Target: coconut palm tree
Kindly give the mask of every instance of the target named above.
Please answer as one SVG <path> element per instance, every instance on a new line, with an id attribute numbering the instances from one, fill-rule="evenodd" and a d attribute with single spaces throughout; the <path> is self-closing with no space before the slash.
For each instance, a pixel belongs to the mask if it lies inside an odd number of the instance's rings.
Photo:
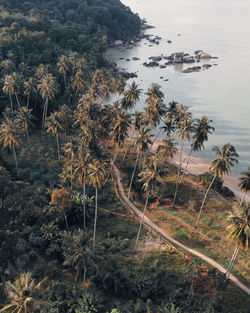
<path id="1" fill-rule="evenodd" d="M 146 152 L 148 149 L 150 144 L 152 143 L 151 138 L 152 136 L 150 130 L 147 126 L 143 125 L 145 126 L 141 126 L 137 131 L 138 134 L 134 141 L 134 145 L 136 149 L 137 153 L 137 155 L 133 171 L 130 182 L 128 193 L 128 199 L 130 198 L 130 194 L 133 181 L 135 173 L 140 156 L 142 152 Z"/>
<path id="2" fill-rule="evenodd" d="M 47 116 L 48 106 L 48 101 L 53 99 L 56 95 L 58 91 L 58 85 L 56 81 L 56 78 L 51 74 L 47 73 L 41 78 L 39 83 L 37 87 L 39 90 L 43 100 L 45 100 L 43 112 L 42 125 L 42 130 L 44 130 L 45 125 Z"/>
<path id="3" fill-rule="evenodd" d="M 79 277 L 80 272 L 83 270 L 83 283 L 86 284 L 86 280 L 87 270 L 89 266 L 94 266 L 97 268 L 96 261 L 95 263 L 96 258 L 93 251 L 90 246 L 91 246 L 91 242 L 87 235 L 87 233 L 80 229 L 78 229 L 77 232 L 69 234 L 65 234 L 63 241 L 63 249 L 65 261 L 64 261 L 63 265 L 69 266 L 73 267 L 76 271 L 75 282 L 77 282 Z"/>
<path id="4" fill-rule="evenodd" d="M 128 85 L 128 89 L 124 91 L 122 100 L 121 101 L 121 106 L 126 110 L 130 109 L 129 110 L 133 109 L 137 102 L 139 101 L 142 90 L 143 89 L 139 89 L 137 84 L 134 82 L 133 81 L 131 85 Z"/>
<path id="5" fill-rule="evenodd" d="M 177 134 L 181 141 L 181 148 L 179 160 L 178 171 L 177 175 L 175 192 L 172 204 L 172 208 L 173 207 L 176 199 L 178 190 L 179 182 L 179 178 L 181 170 L 182 161 L 182 157 L 184 145 L 184 142 L 191 139 L 191 134 L 193 130 L 193 122 L 192 118 L 181 109 L 179 112 L 180 115 L 179 120 L 177 124 Z"/>
<path id="6" fill-rule="evenodd" d="M 21 136 L 21 131 L 19 127 L 18 126 L 16 119 L 10 114 L 6 114 L 4 115 L 4 119 L 2 122 L 0 126 L 0 142 L 3 142 L 3 148 L 8 148 L 13 150 L 14 158 L 16 167 L 17 169 L 17 161 L 16 148 L 20 147 L 22 141 Z"/>
<path id="7" fill-rule="evenodd" d="M 6 294 L 8 299 L 10 303 L 1 308 L 0 312 L 25 313 L 30 313 L 41 312 L 42 308 L 49 305 L 49 302 L 44 301 L 41 299 L 44 292 L 45 291 L 44 284 L 47 279 L 44 279 L 38 283 L 36 283 L 32 276 L 30 272 L 25 273 L 21 273 L 19 277 L 12 284 L 10 281 L 6 282 L 5 287 Z"/>
<path id="8" fill-rule="evenodd" d="M 74 76 L 71 77 L 71 85 L 72 87 L 75 91 L 75 98 L 79 92 L 80 93 L 84 92 L 87 88 L 87 83 L 85 75 L 83 71 L 79 69 Z"/>
<path id="9" fill-rule="evenodd" d="M 75 160 L 74 161 L 74 173 L 73 175 L 78 181 L 82 186 L 83 190 L 83 196 L 86 201 L 86 186 L 88 175 L 88 170 L 91 159 L 89 151 L 87 147 L 85 146 L 81 146 L 78 150 L 77 156 Z M 85 231 L 86 227 L 86 204 L 84 200 L 83 211 L 83 228 Z"/>
<path id="10" fill-rule="evenodd" d="M 58 71 L 62 76 L 63 74 L 64 84 L 65 90 L 67 85 L 66 82 L 66 76 L 70 69 L 70 66 L 69 61 L 67 57 L 68 56 L 63 55 L 62 54 L 59 58 L 57 65 L 58 69 Z"/>
<path id="11" fill-rule="evenodd" d="M 143 189 L 146 193 L 146 199 L 139 227 L 136 239 L 134 250 L 138 249 L 137 248 L 139 238 L 144 219 L 145 214 L 147 207 L 150 194 L 152 194 L 157 184 L 162 183 L 162 179 L 159 172 L 159 168 L 157 162 L 154 160 L 150 160 L 150 162 L 145 164 L 144 168 L 142 170 L 139 174 L 140 180 L 140 182 L 143 182 Z"/>
<path id="12" fill-rule="evenodd" d="M 247 170 L 247 171 L 241 173 L 242 177 L 241 175 L 240 180 L 239 186 L 242 191 L 244 191 L 244 193 L 240 202 L 240 207 L 244 201 L 245 197 L 247 193 L 250 189 L 250 168 L 248 165 Z"/>
<path id="13" fill-rule="evenodd" d="M 236 246 L 232 257 L 226 272 L 225 274 L 228 279 L 229 277 L 232 269 L 239 251 L 241 249 L 245 249 L 245 250 L 249 248 L 250 228 L 250 205 L 248 204 L 242 207 L 236 205 L 233 208 L 237 215 L 231 215 L 228 217 L 229 227 L 230 232 L 229 233 L 227 237 L 227 239 L 228 239 L 236 244 Z"/>
<path id="14" fill-rule="evenodd" d="M 30 96 L 36 94 L 36 83 L 34 78 L 33 77 L 29 77 L 29 79 L 25 81 L 24 82 L 24 90 L 23 92 L 26 97 L 27 95 L 27 100 L 26 107 L 29 108 Z"/>
<path id="15" fill-rule="evenodd" d="M 197 119 L 193 126 L 193 133 L 191 147 L 187 162 L 186 167 L 181 178 L 180 183 L 181 183 L 187 170 L 191 156 L 192 152 L 200 151 L 202 148 L 205 149 L 204 144 L 204 142 L 208 140 L 208 134 L 211 134 L 215 129 L 209 124 L 213 121 L 207 118 L 207 116 L 203 116 L 202 119 Z"/>
<path id="16" fill-rule="evenodd" d="M 124 80 L 123 76 L 119 76 L 119 78 L 118 79 L 114 79 L 113 82 L 112 86 L 113 92 L 118 94 L 118 96 L 117 101 L 119 98 L 123 93 L 125 89 L 126 85 L 125 78 Z"/>
<path id="17" fill-rule="evenodd" d="M 66 156 L 66 168 L 69 163 L 70 171 L 70 184 L 72 190 L 73 182 L 73 168 L 74 160 L 76 152 L 76 145 L 74 141 L 74 138 L 71 136 L 66 144 L 64 144 L 63 149 L 63 151 Z"/>
<path id="18" fill-rule="evenodd" d="M 3 91 L 4 93 L 9 95 L 11 107 L 12 113 L 13 111 L 13 106 L 12 95 L 15 95 L 18 106 L 20 109 L 20 104 L 19 102 L 18 95 L 20 92 L 20 83 L 21 85 L 19 74 L 15 72 L 11 73 L 13 74 L 5 75 L 3 80 L 4 82 Z"/>
<path id="19" fill-rule="evenodd" d="M 199 213 L 195 226 L 195 228 L 197 228 L 201 215 L 204 206 L 208 193 L 212 186 L 216 178 L 217 177 L 221 178 L 226 174 L 230 173 L 231 171 L 231 167 L 235 167 L 234 166 L 235 163 L 239 163 L 237 159 L 238 155 L 234 147 L 229 143 L 227 143 L 227 144 L 223 146 L 221 150 L 220 150 L 218 146 L 213 147 L 212 151 L 216 154 L 218 158 L 211 161 L 210 166 L 210 170 L 211 172 L 214 176 L 205 194 Z"/>
<path id="20" fill-rule="evenodd" d="M 27 107 L 21 107 L 17 110 L 16 115 L 16 121 L 17 125 L 21 130 L 21 132 L 26 132 L 26 135 L 28 144 L 30 143 L 29 138 L 29 130 L 28 132 L 29 126 L 33 126 L 35 125 L 31 122 L 36 118 L 32 115 L 32 109 L 28 109 Z"/>
<path id="21" fill-rule="evenodd" d="M 176 144 L 174 142 L 170 137 L 167 137 L 163 142 L 163 144 L 159 145 L 157 149 L 156 154 L 157 159 L 161 162 L 165 162 L 169 159 L 172 159 L 177 152 Z"/>
<path id="22" fill-rule="evenodd" d="M 94 222 L 93 241 L 93 250 L 95 247 L 96 227 L 97 221 L 98 201 L 98 189 L 101 189 L 104 183 L 105 177 L 105 169 L 103 164 L 100 160 L 94 159 L 90 162 L 88 169 L 88 183 L 95 188 L 95 215 Z"/>
<path id="23" fill-rule="evenodd" d="M 50 114 L 49 118 L 48 118 L 46 123 L 47 133 L 51 133 L 53 135 L 51 136 L 56 136 L 57 147 L 58 159 L 59 161 L 60 159 L 60 149 L 59 136 L 61 132 L 62 134 L 63 129 L 63 125 L 60 118 L 60 114 L 57 110 L 56 112 Z"/>

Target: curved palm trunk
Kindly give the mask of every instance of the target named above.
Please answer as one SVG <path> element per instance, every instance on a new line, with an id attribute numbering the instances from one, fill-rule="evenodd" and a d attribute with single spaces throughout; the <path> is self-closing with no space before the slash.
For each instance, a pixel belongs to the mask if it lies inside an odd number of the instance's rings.
<path id="1" fill-rule="evenodd" d="M 179 179 L 181 168 L 181 166 L 182 162 L 181 164 L 183 149 L 184 143 L 182 142 L 181 150 L 180 155 L 179 164 L 177 176 L 176 185 L 174 197 L 172 204 L 172 208 L 174 205 L 176 200 L 178 189 L 179 183 Z"/>
<path id="2" fill-rule="evenodd" d="M 140 224 L 138 231 L 135 245 L 134 250 L 138 249 L 137 248 L 139 238 L 142 226 L 144 219 L 145 213 L 146 211 L 149 198 L 149 193 L 148 191 L 146 201 L 144 207 L 143 214 L 141 219 Z"/>
<path id="3" fill-rule="evenodd" d="M 196 229 L 200 220 L 201 214 L 206 200 L 208 193 L 212 186 L 215 180 L 216 176 L 215 174 L 213 178 L 213 179 L 210 184 L 206 192 L 201 206 L 197 220 L 194 228 Z"/>
<path id="4" fill-rule="evenodd" d="M 57 133 L 56 137 L 57 143 L 57 147 L 58 159 L 60 162 L 60 150 L 59 137 Z"/>
<path id="5" fill-rule="evenodd" d="M 226 278 L 230 279 L 229 278 L 230 274 L 236 259 L 240 249 L 239 250 L 239 246 L 238 245 L 235 249 L 232 257 L 226 272 L 225 274 Z"/>
<path id="6" fill-rule="evenodd" d="M 11 94 L 9 94 L 10 101 L 11 109 L 12 114 L 13 112 L 13 103 Z"/>
<path id="7" fill-rule="evenodd" d="M 138 161 L 140 155 L 140 151 L 138 151 L 136 160 L 133 172 L 131 178 L 131 179 L 129 187 L 128 196 L 128 200 L 130 197 L 130 195 L 132 184 L 134 177 Z"/>
<path id="8" fill-rule="evenodd" d="M 120 142 L 120 138 L 119 136 L 118 140 L 115 154 L 112 161 L 110 170 L 108 174 L 108 175 L 105 180 L 104 185 L 106 184 L 112 172 L 115 162 L 116 159 L 118 154 L 119 146 Z"/>
<path id="9" fill-rule="evenodd" d="M 179 184 L 181 184 L 183 179 L 186 174 L 188 166 L 190 161 L 191 155 L 193 151 L 193 149 L 191 149 L 189 154 L 188 157 L 187 163 L 184 171 L 179 182 Z"/>
<path id="10" fill-rule="evenodd" d="M 241 206 L 245 199 L 247 192 L 246 190 L 242 197 L 240 202 L 240 206 Z"/>
<path id="11" fill-rule="evenodd" d="M 16 99 L 19 109 L 21 108 L 19 100 L 17 94 L 15 94 Z"/>
<path id="12" fill-rule="evenodd" d="M 46 99 L 45 102 L 43 110 L 42 123 L 42 133 L 44 131 L 45 125 L 46 116 L 47 108 L 46 110 L 47 107 L 48 99 Z"/>
<path id="13" fill-rule="evenodd" d="M 85 231 L 86 227 L 86 185 L 85 180 L 84 178 L 83 189 L 84 202 L 83 213 L 83 228 Z"/>
<path id="14" fill-rule="evenodd" d="M 149 149 L 148 149 L 147 154 L 147 156 L 149 152 L 150 153 L 152 149 L 155 142 L 158 138 L 162 132 L 162 130 L 160 130 L 156 136 L 155 136 L 153 141 Z"/>
<path id="15" fill-rule="evenodd" d="M 97 208 L 98 198 L 97 199 L 98 195 L 98 191 L 96 187 L 95 203 L 95 212 L 94 225 L 93 240 L 93 250 L 95 247 L 95 242 L 96 232 L 97 216 L 97 210 L 98 206 Z"/>
<path id="16" fill-rule="evenodd" d="M 131 147 L 133 142 L 133 138 L 135 133 L 135 128 L 134 128 L 131 138 L 131 139 L 128 145 L 127 144 L 127 148 L 123 156 L 121 164 L 122 165 L 126 156 L 129 151 Z"/>
<path id="17" fill-rule="evenodd" d="M 17 157 L 15 148 L 13 145 L 13 151 L 15 163 L 16 168 L 16 170 L 18 165 L 17 162 Z"/>

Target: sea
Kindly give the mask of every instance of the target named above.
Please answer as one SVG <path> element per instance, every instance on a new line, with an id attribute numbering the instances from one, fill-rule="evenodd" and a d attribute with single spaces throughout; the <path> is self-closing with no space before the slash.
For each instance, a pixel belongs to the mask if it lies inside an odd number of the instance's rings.
<path id="1" fill-rule="evenodd" d="M 134 80 L 145 93 L 152 83 L 158 83 L 165 95 L 165 104 L 174 101 L 189 106 L 194 118 L 200 118 L 205 114 L 212 120 L 215 131 L 209 138 L 204 151 L 198 153 L 197 156 L 208 162 L 215 157 L 211 150 L 216 145 L 220 147 L 229 142 L 234 145 L 239 155 L 239 163 L 233 170 L 233 175 L 236 177 L 250 165 L 250 0 L 122 0 L 123 3 L 154 27 L 145 31 L 145 35 L 150 33 L 151 37 L 160 36 L 159 44 L 150 43 L 146 38 L 130 46 L 110 48 L 108 53 L 109 57 L 116 62 L 118 67 L 129 72 L 136 72 L 138 77 L 128 80 L 129 84 Z M 149 62 L 151 56 L 169 55 L 176 52 L 182 52 L 194 55 L 194 50 L 202 50 L 217 58 L 193 64 L 179 64 L 168 66 L 162 69 L 158 67 L 149 68 L 144 66 L 143 62 Z M 210 68 L 191 73 L 182 73 L 183 70 L 194 65 L 203 65 L 204 63 L 213 65 Z M 135 108 L 139 110 L 145 108 L 145 94 Z M 185 148 L 188 153 L 189 148 L 187 144 Z M 138 60 L 132 60 L 135 56 Z"/>

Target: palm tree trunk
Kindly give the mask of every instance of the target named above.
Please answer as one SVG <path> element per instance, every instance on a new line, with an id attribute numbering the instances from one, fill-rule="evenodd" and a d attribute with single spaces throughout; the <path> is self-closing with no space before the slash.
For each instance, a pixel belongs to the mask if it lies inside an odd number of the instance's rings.
<path id="1" fill-rule="evenodd" d="M 141 219 L 140 224 L 138 231 L 135 245 L 134 250 L 138 249 L 137 248 L 139 238 L 141 230 L 142 225 L 144 220 L 145 213 L 146 211 L 149 198 L 149 192 L 148 190 L 146 201 L 144 207 L 143 214 Z"/>
<path id="2" fill-rule="evenodd" d="M 26 108 L 27 106 L 27 110 L 29 106 L 30 95 L 28 93 Z"/>
<path id="3" fill-rule="evenodd" d="M 12 114 L 13 112 L 13 103 L 11 94 L 9 94 L 10 101 L 11 109 Z"/>
<path id="4" fill-rule="evenodd" d="M 206 192 L 201 206 L 197 220 L 194 228 L 196 229 L 200 220 L 201 214 L 206 200 L 208 193 L 212 186 L 215 180 L 216 176 L 215 174 Z"/>
<path id="5" fill-rule="evenodd" d="M 96 187 L 95 203 L 95 212 L 94 225 L 93 240 L 93 250 L 95 247 L 95 242 L 96 232 L 97 216 L 97 205 L 98 201 L 97 197 L 98 195 L 98 191 Z"/>
<path id="6" fill-rule="evenodd" d="M 147 152 L 147 156 L 150 151 L 151 153 L 151 149 L 152 149 L 155 142 L 158 138 L 161 133 L 162 133 L 162 129 L 161 129 L 156 136 L 155 136 L 153 141 L 150 147 Z"/>
<path id="7" fill-rule="evenodd" d="M 128 196 L 128 200 L 130 197 L 130 195 L 132 184 L 134 177 L 138 161 L 140 155 L 140 151 L 138 151 L 136 160 L 133 172 L 131 178 L 131 179 L 129 187 Z"/>
<path id="8" fill-rule="evenodd" d="M 121 164 L 122 165 L 126 156 L 130 149 L 133 142 L 133 138 L 135 133 L 135 128 L 134 128 L 130 141 L 128 145 L 127 144 L 127 148 L 123 156 Z"/>
<path id="9" fill-rule="evenodd" d="M 17 162 L 17 157 L 15 148 L 13 145 L 13 151 L 15 163 L 16 168 L 16 170 L 18 165 Z"/>
<path id="10" fill-rule="evenodd" d="M 105 180 L 104 185 L 106 184 L 109 178 L 114 166 L 116 158 L 117 158 L 119 148 L 120 140 L 120 135 L 118 139 L 118 140 L 115 154 L 111 163 L 111 167 L 108 175 L 106 179 Z"/>
<path id="11" fill-rule="evenodd" d="M 247 193 L 247 191 L 244 192 L 246 193 L 244 193 L 240 202 L 240 208 L 242 204 L 243 203 Z"/>
<path id="12" fill-rule="evenodd" d="M 57 145 L 58 159 L 60 162 L 60 150 L 59 137 L 57 133 L 56 135 Z"/>
<path id="13" fill-rule="evenodd" d="M 189 154 L 188 157 L 187 163 L 185 169 L 179 182 L 179 184 L 181 184 L 183 179 L 186 174 L 187 170 L 190 160 L 193 149 L 191 149 Z"/>
<path id="14" fill-rule="evenodd" d="M 64 211 L 63 213 L 64 217 L 67 230 L 68 230 L 68 222 L 66 212 Z"/>
<path id="15" fill-rule="evenodd" d="M 230 274 L 236 259 L 239 252 L 239 247 L 237 244 L 237 247 L 235 249 L 232 257 L 226 272 L 225 274 L 226 278 L 229 278 Z"/>
<path id="16" fill-rule="evenodd" d="M 66 76 L 67 75 L 63 74 L 64 80 L 64 85 L 66 91 Z"/>
<path id="17" fill-rule="evenodd" d="M 71 188 L 72 190 L 73 184 L 73 165 L 71 161 L 71 166 L 70 171 L 71 179 L 70 177 Z"/>
<path id="18" fill-rule="evenodd" d="M 85 231 L 86 227 L 86 185 L 85 180 L 84 178 L 83 189 L 84 202 L 83 213 L 83 228 Z"/>
<path id="19" fill-rule="evenodd" d="M 79 281 L 78 280 L 79 274 L 79 266 L 77 266 L 76 274 L 75 278 L 75 282 Z"/>
<path id="20" fill-rule="evenodd" d="M 19 109 L 21 108 L 17 94 L 15 94 L 16 99 Z"/>
<path id="21" fill-rule="evenodd" d="M 30 144 L 29 136 L 28 127 L 26 130 L 26 134 L 28 145 Z"/>
<path id="22" fill-rule="evenodd" d="M 177 176 L 176 185 L 174 197 L 172 204 L 172 208 L 173 207 L 177 196 L 179 181 L 179 177 L 181 169 L 181 162 L 182 158 L 183 148 L 184 143 L 182 142 L 181 150 L 180 155 L 179 164 Z"/>
<path id="23" fill-rule="evenodd" d="M 45 126 L 46 116 L 47 108 L 46 110 L 47 107 L 48 99 L 46 99 L 43 110 L 42 125 L 42 131 L 44 131 Z"/>
<path id="24" fill-rule="evenodd" d="M 87 272 L 87 268 L 85 265 L 84 270 L 83 283 L 86 284 L 86 276 Z"/>

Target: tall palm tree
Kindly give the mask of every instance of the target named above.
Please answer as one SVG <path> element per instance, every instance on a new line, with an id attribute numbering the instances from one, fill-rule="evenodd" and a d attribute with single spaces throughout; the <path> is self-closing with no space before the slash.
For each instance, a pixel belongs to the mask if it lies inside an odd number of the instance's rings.
<path id="1" fill-rule="evenodd" d="M 162 183 L 162 179 L 159 172 L 159 168 L 157 162 L 154 160 L 152 160 L 148 163 L 147 163 L 139 174 L 140 180 L 140 182 L 143 182 L 143 189 L 146 193 L 146 199 L 139 227 L 137 235 L 134 249 L 136 250 L 137 247 L 140 234 L 144 219 L 145 214 L 147 207 L 150 194 L 152 194 L 157 184 Z"/>
<path id="2" fill-rule="evenodd" d="M 231 171 L 231 167 L 235 167 L 234 166 L 235 163 L 239 163 L 237 159 L 238 155 L 234 147 L 229 143 L 227 143 L 227 144 L 223 146 L 221 150 L 220 150 L 218 146 L 213 147 L 212 151 L 216 154 L 218 158 L 211 161 L 210 165 L 210 169 L 211 173 L 213 173 L 214 176 L 205 194 L 199 213 L 195 226 L 195 228 L 197 228 L 201 215 L 204 206 L 208 193 L 212 186 L 216 178 L 217 177 L 221 178 L 226 174 L 230 173 Z"/>
<path id="3" fill-rule="evenodd" d="M 152 136 L 150 130 L 147 126 L 143 125 L 145 126 L 141 126 L 137 131 L 138 134 L 134 141 L 134 146 L 136 147 L 137 155 L 133 171 L 130 182 L 128 193 L 128 199 L 130 198 L 130 194 L 133 181 L 135 173 L 140 156 L 142 152 L 146 152 L 148 149 L 150 144 L 152 143 L 151 138 Z"/>
<path id="4" fill-rule="evenodd" d="M 28 144 L 30 143 L 29 138 L 29 130 L 28 132 L 29 126 L 33 126 L 35 125 L 31 122 L 36 118 L 32 115 L 32 112 L 33 110 L 23 106 L 17 110 L 16 119 L 17 125 L 21 130 L 22 132 L 26 132 L 26 135 Z"/>
<path id="5" fill-rule="evenodd" d="M 118 98 L 117 101 L 119 98 L 123 93 L 125 89 L 126 85 L 125 79 L 121 76 L 117 79 L 114 79 L 113 82 L 112 86 L 113 92 L 118 94 Z"/>
<path id="6" fill-rule="evenodd" d="M 157 159 L 161 162 L 166 162 L 169 158 L 172 159 L 177 152 L 176 144 L 174 142 L 170 137 L 167 137 L 163 142 L 163 144 L 159 145 L 157 149 L 156 154 Z"/>
<path id="7" fill-rule="evenodd" d="M 87 270 L 89 266 L 93 266 L 97 267 L 95 260 L 96 258 L 90 246 L 90 241 L 87 235 L 88 234 L 79 228 L 78 231 L 69 235 L 66 235 L 63 239 L 63 248 L 65 260 L 63 265 L 67 265 L 72 267 L 76 270 L 75 281 L 77 283 L 80 273 L 83 269 L 83 283 L 86 284 L 86 280 Z"/>
<path id="8" fill-rule="evenodd" d="M 208 134 L 211 134 L 215 129 L 209 124 L 213 121 L 207 118 L 207 116 L 203 116 L 202 119 L 197 119 L 193 126 L 193 133 L 191 147 L 187 162 L 186 167 L 181 178 L 180 183 L 181 183 L 187 170 L 191 156 L 192 152 L 200 151 L 202 148 L 205 149 L 204 144 L 204 142 L 208 140 Z"/>
<path id="9" fill-rule="evenodd" d="M 95 159 L 93 159 L 89 165 L 88 170 L 88 180 L 89 184 L 93 186 L 95 189 L 95 215 L 94 222 L 93 241 L 93 250 L 95 247 L 96 227 L 97 222 L 98 202 L 98 189 L 101 189 L 104 183 L 105 177 L 105 169 L 103 164 L 104 163 L 99 160 Z"/>
<path id="10" fill-rule="evenodd" d="M 72 87 L 75 91 L 75 96 L 76 98 L 77 94 L 82 92 L 86 90 L 87 88 L 87 83 L 85 75 L 83 71 L 82 70 L 78 70 L 75 75 L 71 77 L 71 85 Z"/>
<path id="11" fill-rule="evenodd" d="M 74 138 L 71 136 L 66 144 L 64 144 L 63 149 L 64 152 L 66 156 L 66 165 L 68 165 L 69 163 L 70 169 L 70 185 L 72 190 L 73 184 L 73 167 L 76 150 L 76 145 L 74 141 Z"/>
<path id="12" fill-rule="evenodd" d="M 19 148 L 21 144 L 22 139 L 21 138 L 21 132 L 17 124 L 17 121 L 12 117 L 14 116 L 9 116 L 6 114 L 0 126 L 0 142 L 3 142 L 3 148 L 8 148 L 13 150 L 14 158 L 16 167 L 17 169 L 17 161 L 16 148 Z"/>
<path id="13" fill-rule="evenodd" d="M 237 215 L 231 215 L 228 217 L 229 227 L 230 232 L 229 233 L 227 237 L 230 241 L 233 241 L 236 245 L 234 252 L 226 272 L 225 274 L 228 279 L 229 277 L 232 269 L 237 256 L 240 249 L 247 249 L 249 248 L 250 226 L 250 206 L 249 204 L 243 207 L 235 206 L 234 207 L 234 211 L 237 212 Z"/>
<path id="14" fill-rule="evenodd" d="M 57 110 L 56 112 L 51 113 L 46 123 L 47 133 L 51 133 L 53 135 L 51 136 L 56 136 L 57 147 L 58 159 L 59 161 L 60 159 L 60 149 L 59 136 L 63 129 L 63 125 L 60 118 L 60 114 Z"/>
<path id="15" fill-rule="evenodd" d="M 240 206 L 241 206 L 244 200 L 247 193 L 250 189 L 250 168 L 248 165 L 247 170 L 247 171 L 241 173 L 242 176 L 240 177 L 240 181 L 239 185 L 240 189 L 244 191 L 244 193 L 240 202 Z"/>
<path id="16" fill-rule="evenodd" d="M 6 312 L 6 311 L 14 313 L 30 313 L 39 312 L 44 307 L 49 305 L 49 303 L 41 299 L 43 294 L 45 290 L 44 285 L 46 278 L 38 283 L 36 283 L 32 276 L 30 272 L 25 273 L 21 273 L 19 277 L 12 283 L 8 280 L 5 285 L 5 289 L 8 299 L 10 303 L 1 308 L 0 312 Z"/>
<path id="17" fill-rule="evenodd" d="M 19 102 L 18 95 L 20 92 L 20 84 L 21 84 L 19 75 L 15 72 L 11 73 L 13 74 L 5 75 L 4 78 L 4 82 L 3 91 L 4 93 L 9 95 L 11 107 L 12 112 L 13 110 L 13 106 L 12 95 L 15 95 L 18 106 L 20 109 L 20 104 Z"/>
<path id="18" fill-rule="evenodd" d="M 191 139 L 191 134 L 193 130 L 193 121 L 191 117 L 182 110 L 180 110 L 180 115 L 179 120 L 177 124 L 177 134 L 181 141 L 181 148 L 179 160 L 178 171 L 177 175 L 175 192 L 172 204 L 172 208 L 173 207 L 176 199 L 178 190 L 179 182 L 179 178 L 181 170 L 182 161 L 182 157 L 184 145 L 184 142 Z"/>
<path id="19" fill-rule="evenodd" d="M 35 94 L 36 92 L 35 79 L 33 77 L 29 77 L 29 79 L 25 81 L 24 82 L 24 90 L 23 92 L 26 97 L 27 95 L 27 101 L 26 105 L 27 109 L 29 107 L 30 97 L 30 96 Z"/>
<path id="20" fill-rule="evenodd" d="M 43 112 L 42 125 L 42 130 L 44 130 L 45 125 L 47 116 L 48 106 L 48 101 L 53 99 L 56 95 L 58 91 L 58 84 L 55 77 L 51 74 L 48 73 L 43 76 L 42 77 L 37 87 L 39 90 L 42 97 L 45 101 Z"/>
<path id="21" fill-rule="evenodd" d="M 122 100 L 121 101 L 121 106 L 126 110 L 130 109 L 129 110 L 133 109 L 137 102 L 139 101 L 142 90 L 143 89 L 139 89 L 137 84 L 134 82 L 133 81 L 131 85 L 128 85 L 128 89 L 124 91 Z"/>
<path id="22" fill-rule="evenodd" d="M 66 82 L 66 76 L 70 69 L 69 61 L 67 57 L 68 56 L 63 55 L 62 54 L 59 58 L 57 65 L 58 69 L 58 71 L 62 76 L 63 74 L 64 84 L 64 85 L 65 90 L 67 85 Z"/>
<path id="23" fill-rule="evenodd" d="M 74 172 L 73 176 L 77 178 L 78 182 L 82 185 L 83 191 L 83 196 L 85 200 L 86 200 L 86 186 L 88 175 L 88 170 L 91 159 L 89 151 L 87 147 L 85 146 L 81 146 L 78 150 L 77 156 L 74 162 Z M 85 231 L 86 227 L 86 201 L 85 202 L 84 200 L 83 213 L 83 228 Z"/>

